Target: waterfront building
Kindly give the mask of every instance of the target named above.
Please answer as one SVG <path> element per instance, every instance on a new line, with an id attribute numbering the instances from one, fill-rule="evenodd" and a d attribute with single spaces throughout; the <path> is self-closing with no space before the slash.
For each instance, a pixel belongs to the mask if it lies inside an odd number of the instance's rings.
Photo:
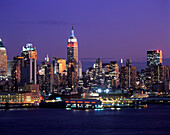
<path id="1" fill-rule="evenodd" d="M 26 84 L 24 87 L 24 91 L 20 92 L 0 92 L 0 102 L 6 102 L 11 103 L 11 102 L 15 103 L 13 102 L 18 103 L 37 103 L 35 102 L 39 103 L 40 101 L 39 89 L 39 85 L 37 84 Z"/>
<path id="2" fill-rule="evenodd" d="M 6 78 L 7 76 L 7 58 L 6 49 L 2 42 L 1 38 L 0 41 L 0 80 L 2 78 Z"/>
<path id="3" fill-rule="evenodd" d="M 33 103 L 39 103 L 40 101 L 39 86 L 39 84 L 26 84 L 24 87 L 24 92 L 25 90 L 24 97 L 24 102 Z"/>
<path id="4" fill-rule="evenodd" d="M 0 103 L 3 102 L 18 102 L 16 103 L 20 102 L 24 102 L 24 94 L 26 93 L 12 92 L 0 92 Z"/>

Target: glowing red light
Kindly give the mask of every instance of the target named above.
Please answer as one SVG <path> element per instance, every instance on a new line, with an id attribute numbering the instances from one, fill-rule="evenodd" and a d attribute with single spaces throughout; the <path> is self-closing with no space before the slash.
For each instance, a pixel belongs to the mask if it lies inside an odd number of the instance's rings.
<path id="1" fill-rule="evenodd" d="M 43 97 L 41 95 L 40 100 L 43 100 Z"/>

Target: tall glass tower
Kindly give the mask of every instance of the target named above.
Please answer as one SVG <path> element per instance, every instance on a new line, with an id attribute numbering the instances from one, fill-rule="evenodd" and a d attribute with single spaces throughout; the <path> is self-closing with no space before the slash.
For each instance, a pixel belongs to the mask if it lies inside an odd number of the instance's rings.
<path id="1" fill-rule="evenodd" d="M 155 50 L 151 51 L 147 51 L 147 67 L 156 66 L 160 65 L 161 63 L 162 65 L 162 50 Z"/>

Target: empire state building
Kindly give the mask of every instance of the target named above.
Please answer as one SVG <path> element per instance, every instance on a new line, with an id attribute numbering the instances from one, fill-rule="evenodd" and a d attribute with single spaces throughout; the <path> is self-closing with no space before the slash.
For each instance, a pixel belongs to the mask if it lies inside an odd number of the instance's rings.
<path id="1" fill-rule="evenodd" d="M 74 34 L 74 30 L 72 25 L 72 27 L 71 34 L 69 40 L 68 38 L 67 52 L 67 60 L 70 61 L 75 60 L 78 65 L 78 43 L 76 38 Z"/>

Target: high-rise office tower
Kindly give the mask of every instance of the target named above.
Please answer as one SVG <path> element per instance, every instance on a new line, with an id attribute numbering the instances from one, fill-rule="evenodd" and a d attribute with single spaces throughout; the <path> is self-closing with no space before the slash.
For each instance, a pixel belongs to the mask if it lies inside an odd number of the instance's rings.
<path id="1" fill-rule="evenodd" d="M 82 75 L 82 65 L 80 61 L 79 60 L 78 67 L 78 76 L 80 80 L 83 76 Z"/>
<path id="2" fill-rule="evenodd" d="M 119 67 L 117 61 L 112 61 L 110 62 L 109 73 L 110 78 L 111 76 L 112 83 L 112 87 L 116 87 L 117 88 L 119 84 Z"/>
<path id="3" fill-rule="evenodd" d="M 95 70 L 95 76 L 97 77 L 102 75 L 102 61 L 99 57 L 94 64 L 93 66 Z"/>
<path id="4" fill-rule="evenodd" d="M 126 66 L 123 66 L 123 62 L 121 67 L 120 70 L 120 84 L 121 88 L 128 89 L 137 87 L 136 86 L 136 67 L 132 66 L 132 64 L 130 59 L 127 59 L 126 62 Z"/>
<path id="5" fill-rule="evenodd" d="M 161 64 L 162 66 L 162 50 L 155 50 L 151 51 L 147 51 L 147 67 L 156 66 L 160 65 Z"/>
<path id="6" fill-rule="evenodd" d="M 109 88 L 117 88 L 119 84 L 119 67 L 117 61 L 112 61 L 109 63 L 103 63 L 102 66 L 104 74 L 105 87 L 106 86 Z"/>
<path id="7" fill-rule="evenodd" d="M 21 81 L 23 81 L 23 83 L 29 83 L 36 84 L 37 80 L 37 53 L 36 48 L 31 44 L 33 43 L 27 43 L 25 47 L 24 45 L 21 53 L 21 57 L 25 58 L 24 59 L 24 65 L 25 66 L 21 67 Z"/>
<path id="8" fill-rule="evenodd" d="M 7 76 L 7 58 L 6 49 L 2 42 L 1 38 L 0 40 L 0 77 L 2 78 Z"/>
<path id="9" fill-rule="evenodd" d="M 64 71 L 66 70 L 66 59 L 56 58 L 58 57 L 53 57 L 53 64 L 54 74 L 61 74 L 62 76 L 63 72 Z"/>
<path id="10" fill-rule="evenodd" d="M 69 39 L 68 38 L 67 52 L 67 60 L 69 61 L 74 59 L 78 65 L 78 43 L 76 38 L 74 34 L 74 30 L 72 25 L 71 35 Z"/>
<path id="11" fill-rule="evenodd" d="M 9 79 L 11 83 L 10 87 L 11 85 L 11 90 L 13 91 L 17 91 L 18 89 L 18 83 L 20 83 L 21 78 L 20 65 L 20 61 L 18 60 L 8 60 L 7 65 L 8 72 L 7 73 L 8 79 Z"/>
<path id="12" fill-rule="evenodd" d="M 170 66 L 163 66 L 163 80 L 168 81 L 170 81 Z"/>
<path id="13" fill-rule="evenodd" d="M 145 84 L 147 88 L 151 88 L 153 84 L 158 83 L 162 81 L 163 81 L 163 72 L 162 57 L 162 50 L 154 50 L 152 51 L 147 51 L 147 62 L 146 75 L 146 79 Z"/>
<path id="14" fill-rule="evenodd" d="M 94 78 L 98 86 L 99 85 L 103 85 L 104 81 L 102 71 L 102 61 L 99 57 L 94 64 L 93 66 L 94 70 Z"/>
<path id="15" fill-rule="evenodd" d="M 68 84 L 69 88 L 70 88 L 74 89 L 77 84 L 78 78 L 77 64 L 75 60 L 70 60 L 72 61 L 68 61 L 67 64 L 68 65 L 67 68 L 67 76 Z"/>
<path id="16" fill-rule="evenodd" d="M 53 67 L 49 60 L 48 54 L 47 57 L 46 57 L 44 62 L 41 63 L 41 68 L 39 72 L 39 80 L 40 90 L 42 94 L 44 94 L 48 95 L 48 94 L 53 92 L 53 79 L 54 81 L 53 77 L 54 73 L 53 71 Z"/>

